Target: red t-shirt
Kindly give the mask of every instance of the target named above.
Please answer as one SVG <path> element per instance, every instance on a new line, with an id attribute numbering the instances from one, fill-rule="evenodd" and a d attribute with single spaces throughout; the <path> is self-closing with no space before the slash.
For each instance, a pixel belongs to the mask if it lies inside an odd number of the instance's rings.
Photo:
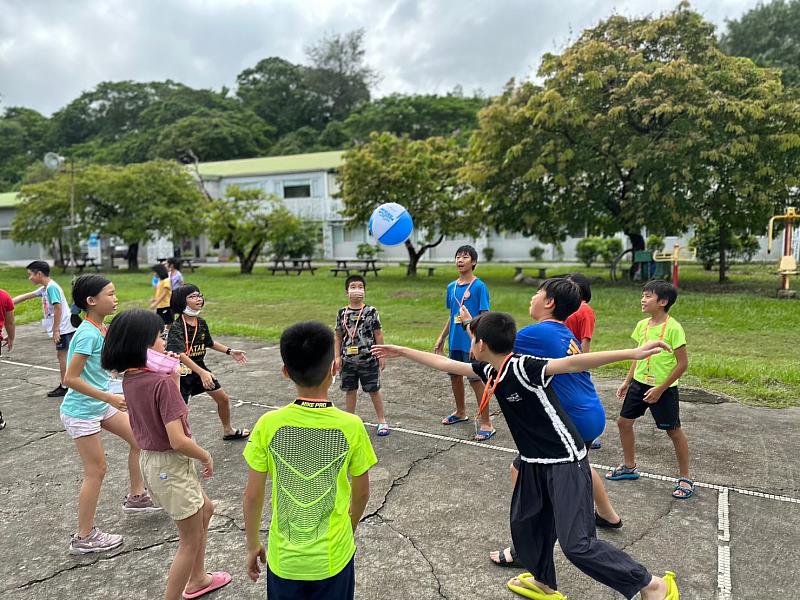
<path id="1" fill-rule="evenodd" d="M 6 314 L 14 311 L 14 304 L 11 296 L 4 290 L 0 289 L 0 340 L 4 339 L 3 334 L 3 330 Z"/>
<path id="2" fill-rule="evenodd" d="M 141 449 L 152 451 L 167 451 L 172 450 L 166 428 L 166 424 L 177 419 L 181 420 L 185 434 L 191 438 L 191 432 L 187 421 L 188 407 L 181 396 L 180 391 L 169 375 L 146 371 L 125 372 L 123 380 L 123 392 L 126 401 L 131 426 L 135 438 Z"/>
<path id="3" fill-rule="evenodd" d="M 595 314 L 592 308 L 586 302 L 582 302 L 578 310 L 571 315 L 566 319 L 565 324 L 571 331 L 581 344 L 585 338 L 592 339 L 595 326 Z"/>

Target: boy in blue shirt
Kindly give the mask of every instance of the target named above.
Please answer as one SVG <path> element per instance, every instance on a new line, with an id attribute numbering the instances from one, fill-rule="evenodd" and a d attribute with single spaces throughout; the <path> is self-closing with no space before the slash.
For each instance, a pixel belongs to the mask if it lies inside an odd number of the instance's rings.
<path id="1" fill-rule="evenodd" d="M 460 362 L 471 363 L 470 351 L 471 339 L 463 325 L 460 311 L 462 307 L 466 307 L 470 314 L 476 316 L 491 309 L 488 290 L 485 284 L 473 274 L 477 263 L 477 252 L 471 245 L 463 245 L 456 250 L 455 262 L 459 277 L 448 285 L 446 292 L 446 307 L 449 312 L 448 319 L 435 344 L 434 353 L 443 355 L 444 341 L 448 340 L 449 358 Z M 442 425 L 451 425 L 469 420 L 466 412 L 465 399 L 465 389 L 462 375 L 450 374 L 452 388 L 456 406 L 455 412 L 442 419 Z M 496 433 L 492 426 L 488 406 L 479 413 L 474 441 L 486 441 Z M 479 404 L 484 391 L 484 385 L 479 377 L 473 374 L 467 377 Z"/>

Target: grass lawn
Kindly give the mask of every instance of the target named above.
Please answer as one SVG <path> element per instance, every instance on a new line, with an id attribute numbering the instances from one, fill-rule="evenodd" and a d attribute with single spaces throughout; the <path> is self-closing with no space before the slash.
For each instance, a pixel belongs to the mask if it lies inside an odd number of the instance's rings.
<path id="1" fill-rule="evenodd" d="M 683 383 L 729 394 L 745 404 L 774 407 L 800 406 L 800 374 L 797 353 L 799 330 L 797 319 L 800 302 L 774 299 L 774 291 L 778 284 L 773 265 L 734 266 L 731 284 L 715 284 L 716 276 L 693 265 L 681 268 L 681 294 L 670 314 L 680 321 L 687 334 L 690 365 Z M 185 275 L 188 282 L 196 284 L 207 297 L 205 315 L 213 333 L 257 337 L 274 342 L 286 326 L 299 320 L 316 319 L 333 324 L 337 309 L 346 302 L 343 277 L 333 278 L 324 267 L 314 276 L 270 276 L 258 265 L 253 276 L 241 276 L 236 267 L 206 267 Z M 368 277 L 367 302 L 378 307 L 388 342 L 429 350 L 447 318 L 444 306 L 444 290 L 456 271 L 438 268 L 439 276 L 407 279 L 401 267 L 384 268 L 379 278 Z M 631 346 L 630 332 L 641 315 L 639 308 L 640 286 L 636 284 L 610 284 L 606 268 L 581 269 L 584 273 L 604 279 L 594 284 L 592 306 L 598 315 L 593 350 L 613 349 Z M 489 287 L 493 308 L 514 314 L 519 327 L 529 324 L 528 305 L 534 288 L 512 282 L 513 266 L 480 264 L 477 272 Z M 145 307 L 152 294 L 151 273 L 114 272 L 112 276 L 122 308 Z M 32 289 L 22 268 L 0 267 L 0 286 L 13 296 Z M 30 301 L 17 308 L 18 323 L 36 322 L 41 312 L 38 302 Z M 600 375 L 622 377 L 626 369 L 624 364 L 601 368 Z M 68 290 L 70 276 L 54 271 L 54 278 Z M 568 272 L 568 267 L 549 271 Z"/>

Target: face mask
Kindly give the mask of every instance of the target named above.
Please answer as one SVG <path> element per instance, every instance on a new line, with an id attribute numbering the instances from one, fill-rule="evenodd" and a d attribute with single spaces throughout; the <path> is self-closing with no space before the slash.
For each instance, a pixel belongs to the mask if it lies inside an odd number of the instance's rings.
<path id="1" fill-rule="evenodd" d="M 364 298 L 364 290 L 348 290 L 348 295 L 351 301 L 358 302 L 362 301 Z"/>
<path id="2" fill-rule="evenodd" d="M 202 309 L 196 310 L 194 310 L 188 307 L 186 307 L 183 312 L 186 315 L 192 317 L 198 317 Z"/>

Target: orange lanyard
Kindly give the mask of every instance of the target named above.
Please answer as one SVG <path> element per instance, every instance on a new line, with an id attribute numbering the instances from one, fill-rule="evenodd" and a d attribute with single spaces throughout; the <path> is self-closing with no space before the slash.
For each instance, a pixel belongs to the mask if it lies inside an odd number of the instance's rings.
<path id="1" fill-rule="evenodd" d="M 348 312 L 349 308 L 346 308 L 343 317 L 343 325 L 352 345 L 356 343 L 355 335 L 357 334 L 357 330 L 361 317 L 366 305 L 361 307 L 359 312 L 354 326 L 351 332 L 347 324 L 349 314 L 353 314 Z"/>
<path id="2" fill-rule="evenodd" d="M 493 380 L 490 375 L 484 387 L 484 391 L 479 406 L 479 413 L 484 411 L 489 404 L 491 398 L 494 394 L 502 373 L 508 362 L 514 354 L 510 352 L 505 358 Z"/>
<path id="3" fill-rule="evenodd" d="M 92 320 L 87 316 L 85 320 L 98 329 L 102 337 L 105 337 L 106 332 L 106 328 L 104 324 L 102 326 L 98 324 Z"/>
<path id="4" fill-rule="evenodd" d="M 669 316 L 668 315 L 664 323 L 663 323 L 659 337 L 659 341 L 663 341 L 665 336 L 666 327 L 669 320 Z M 650 326 L 650 322 L 649 319 L 645 328 L 643 344 L 648 342 L 648 334 Z M 647 372 L 650 373 L 650 366 L 652 355 L 651 355 L 646 358 L 646 364 Z"/>
<path id="5" fill-rule="evenodd" d="M 473 277 L 473 278 L 469 283 L 466 289 L 462 295 L 461 301 L 456 300 L 456 291 L 458 287 L 458 281 L 456 281 L 456 285 L 454 286 L 453 295 L 454 302 L 458 303 L 459 312 L 465 301 L 465 300 L 469 298 L 469 291 L 474 282 L 477 280 L 477 277 Z"/>
<path id="6" fill-rule="evenodd" d="M 199 321 L 196 322 L 195 328 L 191 342 L 191 344 L 188 340 L 188 332 L 187 323 L 185 318 L 183 315 L 181 316 L 182 320 L 185 334 L 185 352 L 187 356 L 189 356 L 190 348 L 193 347 L 199 328 Z"/>

